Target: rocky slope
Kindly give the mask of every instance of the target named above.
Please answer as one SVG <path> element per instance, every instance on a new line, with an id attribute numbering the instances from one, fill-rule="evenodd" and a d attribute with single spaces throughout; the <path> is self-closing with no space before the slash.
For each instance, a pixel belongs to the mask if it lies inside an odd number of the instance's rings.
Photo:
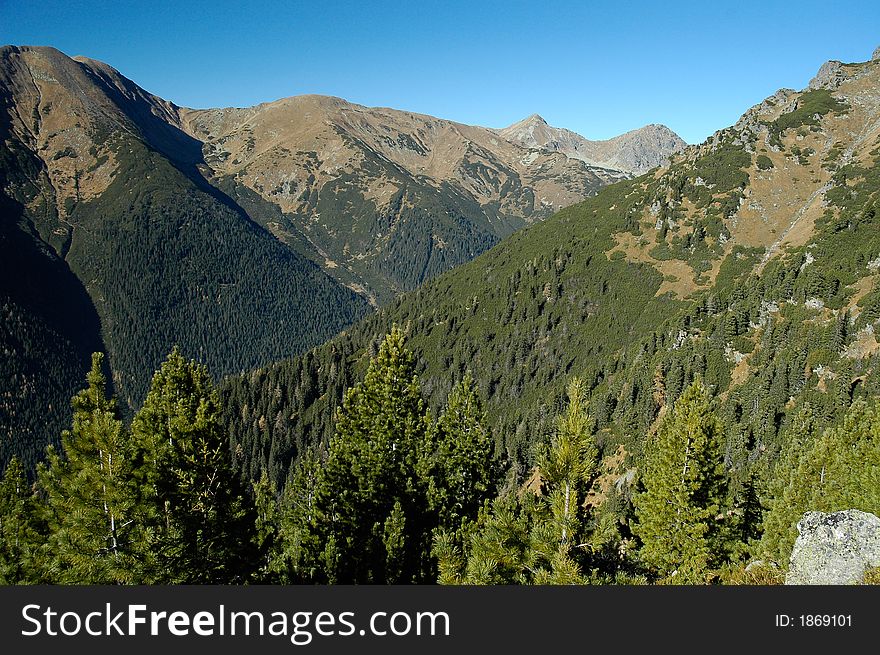
<path id="1" fill-rule="evenodd" d="M 687 144 L 674 132 L 664 125 L 651 124 L 607 140 L 592 141 L 570 130 L 551 126 L 539 115 L 535 114 L 506 128 L 497 131 L 499 135 L 512 142 L 529 148 L 561 153 L 571 158 L 583 161 L 589 165 L 624 171 L 633 175 L 639 175 L 667 162 L 670 155 L 683 150 Z"/>
<path id="2" fill-rule="evenodd" d="M 376 302 L 386 301 L 402 290 L 411 289 L 434 275 L 469 260 L 518 228 L 545 217 L 596 192 L 601 186 L 627 176 L 622 172 L 589 165 L 560 153 L 530 149 L 505 140 L 489 130 L 407 112 L 359 106 L 334 97 L 298 96 L 245 109 L 181 110 L 182 128 L 204 144 L 204 175 L 244 203 L 262 201 L 265 210 L 251 212 L 278 238 L 311 255 L 327 272 Z"/>

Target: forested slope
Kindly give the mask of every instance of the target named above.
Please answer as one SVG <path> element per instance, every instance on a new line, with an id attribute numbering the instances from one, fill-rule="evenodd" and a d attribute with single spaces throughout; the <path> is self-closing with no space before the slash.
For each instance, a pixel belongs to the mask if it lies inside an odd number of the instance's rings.
<path id="1" fill-rule="evenodd" d="M 523 475 L 531 460 L 531 444 L 545 440 L 568 375 L 580 375 L 588 384 L 590 408 L 611 453 L 622 443 L 631 463 L 664 409 L 698 376 L 724 397 L 727 461 L 744 480 L 755 467 L 772 468 L 793 419 L 808 402 L 825 424 L 836 419 L 854 397 L 870 394 L 877 384 L 873 330 L 875 260 L 880 254 L 875 219 L 878 122 L 878 64 L 835 65 L 840 74 L 799 93 L 784 90 L 747 112 L 738 124 L 678 156 L 661 172 L 606 187 L 596 196 L 512 237 L 482 256 L 407 295 L 324 346 L 301 357 L 223 382 L 229 425 L 246 468 L 253 476 L 266 467 L 280 482 L 288 462 L 306 444 L 329 438 L 333 409 L 393 322 L 405 326 L 428 397 L 438 404 L 455 378 L 469 369 L 484 397 L 500 451 L 511 456 Z"/>
<path id="2" fill-rule="evenodd" d="M 196 167 L 201 155 L 200 145 L 174 125 L 175 107 L 147 93 L 109 67 L 89 60 L 75 61 L 52 49 L 3 47 L 0 79 L 2 156 L 0 160 L 2 241 L 0 287 L 3 311 L 2 448 L 2 462 L 16 453 L 31 469 L 70 418 L 69 401 L 88 366 L 90 351 L 106 351 L 114 388 L 128 411 L 143 401 L 150 375 L 176 343 L 220 373 L 240 371 L 314 347 L 369 311 L 367 301 L 323 273 L 313 262 L 276 239 L 226 196 L 203 180 Z"/>

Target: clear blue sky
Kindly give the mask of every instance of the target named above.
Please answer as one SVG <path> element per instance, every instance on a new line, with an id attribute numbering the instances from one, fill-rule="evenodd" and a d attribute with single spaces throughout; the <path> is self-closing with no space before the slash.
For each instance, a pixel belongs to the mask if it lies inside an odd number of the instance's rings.
<path id="1" fill-rule="evenodd" d="M 581 2 L 449 0 L 445 2 L 363 1 L 265 2 L 261 0 L 164 1 L 0 0 L 0 43 L 54 46 L 70 55 L 81 54 L 107 62 L 151 92 L 189 107 L 244 106 L 304 93 L 333 94 L 361 104 L 399 108 L 473 124 L 500 127 L 537 112 L 554 125 L 568 127 L 591 139 L 606 138 L 651 122 L 667 124 L 689 142 L 699 142 L 781 87 L 802 88 L 825 60 L 866 61 L 880 41 L 880 1 L 727 1 Z"/>

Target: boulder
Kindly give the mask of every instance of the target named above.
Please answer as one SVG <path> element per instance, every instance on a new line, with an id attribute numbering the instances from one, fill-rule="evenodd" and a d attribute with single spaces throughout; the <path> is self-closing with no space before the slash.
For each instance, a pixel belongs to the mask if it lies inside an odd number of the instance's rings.
<path id="1" fill-rule="evenodd" d="M 880 518 L 872 514 L 856 510 L 847 510 L 828 514 L 821 512 L 806 512 L 797 526 L 799 534 L 791 555 L 789 570 L 785 580 L 785 585 L 827 585 L 858 584 L 863 582 L 866 570 L 880 566 Z"/>

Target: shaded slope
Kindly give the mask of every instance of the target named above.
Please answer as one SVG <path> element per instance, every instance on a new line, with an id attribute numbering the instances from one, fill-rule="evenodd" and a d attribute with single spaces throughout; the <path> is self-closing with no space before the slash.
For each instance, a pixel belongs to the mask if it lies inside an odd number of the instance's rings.
<path id="1" fill-rule="evenodd" d="M 26 150 L 9 141 L 9 125 L 0 111 L 0 140 L 7 144 L 0 152 L 0 188 L 7 189 L 7 194 L 0 194 L 0 344 L 0 463 L 15 455 L 30 469 L 42 458 L 48 435 L 51 442 L 57 444 L 61 429 L 69 422 L 69 399 L 76 392 L 89 365 L 91 352 L 103 349 L 98 318 L 92 302 L 81 283 L 50 247 L 40 239 L 34 225 L 41 217 L 52 221 L 52 203 L 38 201 L 40 188 L 30 180 L 43 178 L 39 160 Z M 25 205 L 33 205 L 33 211 L 25 211 Z"/>
<path id="2" fill-rule="evenodd" d="M 70 393 L 81 385 L 88 363 L 87 352 L 106 347 L 115 387 L 125 405 L 139 405 L 152 372 L 174 344 L 206 362 L 217 375 L 241 370 L 305 350 L 325 340 L 368 311 L 366 302 L 252 221 L 234 201 L 204 181 L 198 170 L 201 145 L 174 125 L 177 108 L 148 94 L 110 68 L 95 62 L 77 62 L 50 48 L 0 48 L 2 112 L 2 227 L 4 311 L 9 319 L 2 335 L 10 374 L 4 396 L 3 431 L 11 435 L 1 455 L 25 451 L 31 464 L 46 442 L 57 438 L 58 428 L 68 422 Z"/>

